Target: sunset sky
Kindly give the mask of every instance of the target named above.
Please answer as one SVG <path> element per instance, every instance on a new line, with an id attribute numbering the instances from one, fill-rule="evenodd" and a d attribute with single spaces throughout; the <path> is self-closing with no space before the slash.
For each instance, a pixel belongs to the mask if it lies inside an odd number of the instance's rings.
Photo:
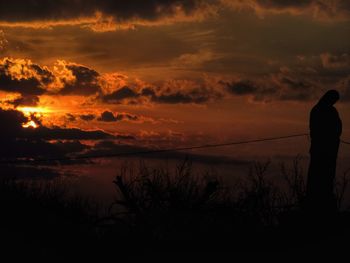
<path id="1" fill-rule="evenodd" d="M 58 157 L 71 155 L 105 153 L 136 149 L 174 147 L 243 140 L 308 132 L 309 110 L 327 89 L 337 89 L 341 94 L 341 101 L 336 104 L 344 125 L 343 139 L 350 139 L 350 0 L 302 0 L 298 1 L 266 0 L 130 0 L 126 1 L 98 0 L 51 0 L 10 1 L 0 0 L 0 119 L 5 145 L 0 151 L 1 158 L 36 157 Z M 308 140 L 297 139 L 264 147 L 252 146 L 218 149 L 216 154 L 237 158 L 244 156 L 268 155 L 307 154 Z"/>

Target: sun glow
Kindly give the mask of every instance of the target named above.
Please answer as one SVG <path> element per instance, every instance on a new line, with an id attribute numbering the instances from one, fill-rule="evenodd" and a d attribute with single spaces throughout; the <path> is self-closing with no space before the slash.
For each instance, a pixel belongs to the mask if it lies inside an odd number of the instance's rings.
<path id="1" fill-rule="evenodd" d="M 43 114 L 48 113 L 51 111 L 47 108 L 41 107 L 19 107 L 16 109 L 22 112 L 26 115 L 37 114 Z"/>
<path id="2" fill-rule="evenodd" d="M 51 111 L 47 108 L 41 107 L 18 107 L 17 110 L 21 111 L 24 115 L 25 116 L 29 119 L 27 123 L 22 124 L 22 127 L 25 128 L 38 128 L 39 126 L 39 124 L 34 120 L 38 120 L 40 119 L 45 115 Z"/>
<path id="3" fill-rule="evenodd" d="M 37 124 L 32 120 L 22 125 L 22 127 L 27 128 L 37 128 L 38 126 L 38 124 Z"/>

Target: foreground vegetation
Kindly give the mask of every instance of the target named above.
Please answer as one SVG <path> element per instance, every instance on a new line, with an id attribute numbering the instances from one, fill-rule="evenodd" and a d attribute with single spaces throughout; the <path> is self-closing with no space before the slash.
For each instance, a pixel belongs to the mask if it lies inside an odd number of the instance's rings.
<path id="1" fill-rule="evenodd" d="M 78 196 L 70 191 L 69 182 L 59 179 L 45 181 L 41 180 L 27 180 L 3 177 L 0 183 L 0 205 L 2 209 L 0 223 L 2 246 L 2 257 L 9 257 L 14 261 L 22 259 L 32 259 L 52 262 L 79 261 L 115 261 L 148 259 L 165 261 L 207 258 L 245 257 L 279 256 L 288 253 L 291 257 L 303 252 L 320 251 L 320 246 L 325 246 L 327 250 L 333 247 L 340 249 L 350 230 L 350 216 L 343 202 L 349 180 L 347 172 L 338 178 L 336 189 L 339 210 L 330 223 L 318 218 L 308 221 L 301 208 L 305 194 L 305 176 L 297 157 L 291 167 L 281 166 L 280 173 L 283 183 L 276 184 L 269 176 L 269 163 L 252 163 L 251 171 L 246 178 L 229 187 L 217 176 L 194 174 L 191 163 L 187 160 L 176 167 L 175 171 L 159 168 L 155 169 L 142 165 L 136 169 L 131 166 L 122 167 L 114 182 L 118 195 L 108 209 L 102 209 L 92 201 Z"/>

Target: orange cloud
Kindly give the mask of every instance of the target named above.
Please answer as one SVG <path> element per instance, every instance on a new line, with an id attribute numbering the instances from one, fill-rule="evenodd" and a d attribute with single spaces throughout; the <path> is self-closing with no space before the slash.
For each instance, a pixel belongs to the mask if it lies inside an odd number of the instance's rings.
<path id="1" fill-rule="evenodd" d="M 49 28 L 59 26 L 79 26 L 83 28 L 89 28 L 97 32 L 101 32 L 132 29 L 138 26 L 152 26 L 167 25 L 182 22 L 187 22 L 200 21 L 209 16 L 216 14 L 217 10 L 216 1 L 194 0 L 166 0 L 159 0 L 148 2 L 141 2 L 136 0 L 122 1 L 103 0 L 99 1 L 74 1 L 58 0 L 53 3 L 50 1 L 41 1 L 40 6 L 35 3 L 14 0 L 8 3 L 8 6 L 0 11 L 0 26 L 7 27 Z"/>
<path id="2" fill-rule="evenodd" d="M 189 69 L 194 70 L 199 69 L 207 62 L 209 62 L 217 60 L 224 57 L 223 55 L 217 54 L 211 50 L 209 49 L 202 49 L 195 53 L 188 53 L 180 55 L 180 56 L 173 61 L 173 65 L 175 68 L 184 69 Z"/>
<path id="3" fill-rule="evenodd" d="M 19 27 L 39 29 L 44 28 L 52 28 L 60 26 L 77 26 L 83 28 L 88 28 L 96 32 L 103 32 L 134 29 L 140 26 L 144 26 L 148 27 L 174 24 L 178 23 L 203 21 L 209 17 L 217 16 L 223 10 L 229 8 L 234 11 L 245 10 L 252 10 L 260 17 L 272 14 L 280 14 L 303 15 L 311 16 L 319 20 L 348 20 L 350 17 L 350 5 L 348 0 L 316 0 L 294 1 L 266 0 L 168 0 L 143 1 L 130 0 L 126 3 L 125 1 L 102 0 L 98 1 L 87 0 L 83 1 L 77 1 L 57 0 L 54 3 L 48 0 L 40 1 L 40 6 L 36 2 L 26 1 L 14 0 L 8 3 L 0 11 L 0 27 Z"/>
<path id="4" fill-rule="evenodd" d="M 229 7 L 235 10 L 253 10 L 258 16 L 262 18 L 267 15 L 274 14 L 306 15 L 314 18 L 318 20 L 325 20 L 329 21 L 340 20 L 349 20 L 350 16 L 350 6 L 349 1 L 345 0 L 317 0 L 295 1 L 264 0 L 220 0 L 221 4 L 224 6 Z"/>
<path id="5" fill-rule="evenodd" d="M 324 53 L 320 55 L 323 67 L 327 68 L 340 69 L 350 69 L 350 55 L 346 53 L 340 54 L 341 55 L 336 55 L 328 53 Z"/>
<path id="6" fill-rule="evenodd" d="M 3 74 L 7 75 L 13 80 L 32 79 L 36 79 L 40 81 L 45 82 L 49 81 L 49 78 L 52 77 L 49 70 L 46 66 L 40 67 L 32 62 L 31 60 L 27 59 L 14 59 L 6 57 L 0 60 L 0 66 Z"/>
<path id="7" fill-rule="evenodd" d="M 207 104 L 231 95 L 237 96 L 250 95 L 257 101 L 286 100 L 304 101 L 311 100 L 326 88 L 327 84 L 335 84 L 348 76 L 349 59 L 347 54 L 338 54 L 323 53 L 314 65 L 307 65 L 308 58 L 298 62 L 298 68 L 281 67 L 279 71 L 261 76 L 238 76 L 232 75 L 228 77 L 218 75 L 214 77 L 205 77 L 194 79 L 165 79 L 156 83 L 152 83 L 130 77 L 124 74 L 116 73 L 101 74 L 92 68 L 82 65 L 65 61 L 60 59 L 51 67 L 38 65 L 27 59 L 19 59 L 5 58 L 0 61 L 0 90 L 13 95 L 7 100 L 1 100 L 2 106 L 34 106 L 50 103 L 47 97 L 51 97 L 55 104 L 70 100 L 70 106 L 65 105 L 61 107 L 67 109 L 71 107 L 79 108 L 88 107 L 99 107 L 99 112 L 108 105 L 143 105 L 166 104 Z M 197 59 L 190 56 L 187 60 L 196 62 Z M 48 96 L 43 100 L 44 95 Z M 318 81 L 322 77 L 322 82 Z"/>
<path id="8" fill-rule="evenodd" d="M 8 42 L 5 36 L 5 34 L 3 30 L 0 30 L 0 55 L 2 51 L 5 50 L 8 44 Z"/>
<path id="9" fill-rule="evenodd" d="M 79 64 L 73 63 L 69 63 L 63 60 L 58 60 L 52 68 L 46 66 L 42 66 L 34 63 L 29 59 L 9 58 L 7 57 L 0 60 L 0 90 L 15 93 L 19 93 L 23 96 L 37 96 L 45 94 L 71 94 L 75 95 L 79 94 L 84 95 L 93 95 L 100 91 L 100 87 L 99 80 L 100 74 L 94 70 Z"/>

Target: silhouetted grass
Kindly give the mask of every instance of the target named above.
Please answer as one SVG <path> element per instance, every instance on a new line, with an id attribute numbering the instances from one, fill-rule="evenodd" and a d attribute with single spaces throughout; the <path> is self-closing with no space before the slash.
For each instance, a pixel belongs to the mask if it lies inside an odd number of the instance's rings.
<path id="1" fill-rule="evenodd" d="M 279 178 L 284 179 L 277 183 L 270 175 L 270 162 L 260 163 L 253 163 L 247 176 L 237 184 L 228 187 L 220 177 L 208 173 L 204 175 L 198 174 L 193 170 L 192 163 L 187 160 L 177 166 L 175 170 L 148 167 L 142 163 L 138 168 L 131 166 L 122 167 L 113 183 L 118 191 L 116 198 L 108 210 L 101 213 L 101 209 L 92 201 L 72 193 L 69 183 L 59 178 L 51 180 L 30 180 L 7 178 L 0 179 L 0 205 L 2 215 L 0 221 L 3 239 L 9 256 L 22 258 L 26 257 L 61 261 L 67 258 L 84 261 L 89 260 L 101 261 L 107 259 L 138 259 L 157 255 L 160 259 L 175 252 L 178 256 L 190 253 L 194 256 L 224 254 L 234 250 L 237 256 L 252 251 L 266 252 L 275 249 L 283 251 L 287 248 L 304 244 L 300 239 L 309 225 L 305 224 L 302 209 L 305 193 L 305 174 L 300 163 L 300 158 L 296 158 L 290 167 L 281 165 Z M 348 174 L 346 171 L 335 184 L 339 210 L 342 205 L 349 180 Z M 339 221 L 341 227 L 346 227 L 347 212 L 342 211 Z M 19 250 L 25 252 L 17 254 Z"/>
<path id="2" fill-rule="evenodd" d="M 254 251 L 275 253 L 295 248 L 303 249 L 312 243 L 330 237 L 328 228 L 341 229 L 345 232 L 344 225 L 340 224 L 341 218 L 337 221 L 332 221 L 331 225 L 326 225 L 323 218 L 309 219 L 303 210 L 306 188 L 306 175 L 302 168 L 301 160 L 298 156 L 289 167 L 282 163 L 279 176 L 283 180 L 278 182 L 270 175 L 270 162 L 252 164 L 249 174 L 240 183 L 230 187 L 225 186 L 220 178 L 213 176 L 199 176 L 194 173 L 190 162 L 186 161 L 177 167 L 175 171 L 171 172 L 167 169 L 151 169 L 141 165 L 139 169 L 129 168 L 122 168 L 114 183 L 119 191 L 119 197 L 113 204 L 114 216 L 128 223 L 129 227 L 139 240 L 164 244 L 164 242 L 175 241 L 190 245 L 192 254 L 199 254 L 193 243 L 206 251 L 218 251 L 229 244 L 230 249 L 235 248 L 236 256 Z M 347 215 L 347 211 L 340 213 L 340 205 L 343 201 L 349 178 L 347 172 L 337 182 L 338 215 Z"/>

